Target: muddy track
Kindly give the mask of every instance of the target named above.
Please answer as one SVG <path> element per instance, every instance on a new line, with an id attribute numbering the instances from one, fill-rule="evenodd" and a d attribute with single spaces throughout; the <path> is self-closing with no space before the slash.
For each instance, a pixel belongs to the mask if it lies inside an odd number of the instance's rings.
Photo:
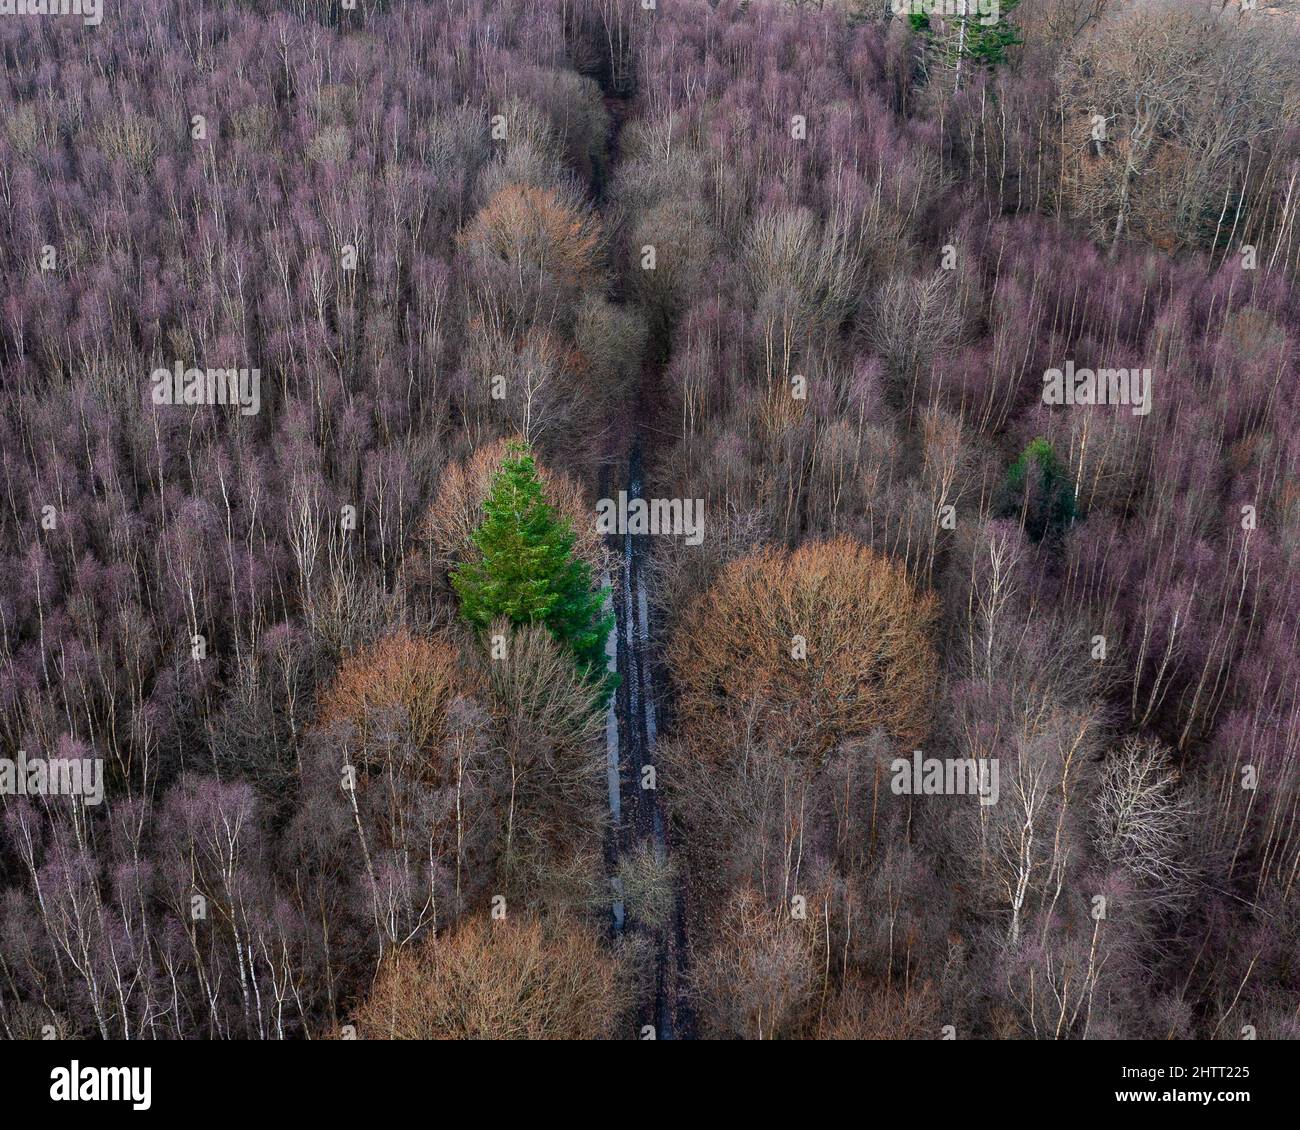
<path id="1" fill-rule="evenodd" d="M 610 654 L 622 679 L 611 707 L 608 738 L 611 812 L 615 815 L 611 847 L 614 868 L 622 854 L 647 847 L 661 865 L 666 862 L 670 848 L 666 816 L 658 787 L 656 757 L 659 714 L 659 664 L 651 624 L 647 538 L 626 533 L 610 538 L 610 550 L 620 556 L 620 566 L 612 597 L 617 623 Z M 651 1013 L 639 1026 L 653 1025 L 657 1039 L 689 1038 L 691 1025 L 684 993 L 683 899 L 679 888 L 674 895 L 674 915 L 665 929 L 654 929 L 623 913 L 621 901 L 615 903 L 612 927 L 616 933 L 638 930 L 655 960 L 653 1001 L 648 1003 Z M 629 501 L 644 495 L 640 442 L 633 444 L 626 471 L 626 481 L 617 488 L 627 491 Z"/>
<path id="2" fill-rule="evenodd" d="M 609 670 L 618 672 L 621 681 L 609 707 L 607 718 L 607 781 L 611 820 L 605 859 L 611 876 L 616 876 L 621 858 L 647 847 L 662 865 L 671 850 L 667 816 L 658 787 L 642 787 L 657 778 L 656 747 L 662 700 L 658 689 L 666 684 L 651 622 L 649 547 L 647 538 L 624 533 L 609 537 L 609 550 L 618 564 L 607 577 L 616 624 L 606 649 Z M 639 921 L 625 903 L 618 882 L 614 878 L 610 926 L 613 937 L 639 941 L 655 965 L 646 980 L 651 986 L 634 1015 L 636 1035 L 645 1036 L 645 1027 L 653 1027 L 655 1039 L 693 1038 L 693 1015 L 685 989 L 685 899 L 680 880 L 673 893 L 673 915 L 663 929 Z M 616 498 L 624 490 L 630 499 L 644 497 L 643 450 L 653 449 L 655 406 L 661 403 L 662 363 L 646 362 L 626 424 L 614 430 L 613 448 L 601 476 L 601 497 Z M 603 216 L 608 203 L 607 192 L 619 164 L 621 129 L 634 108 L 634 96 L 628 87 L 612 83 L 610 75 L 601 75 L 604 104 L 611 120 L 604 163 L 592 184 L 594 208 Z M 622 305 L 632 290 L 622 272 L 615 271 L 609 299 Z"/>

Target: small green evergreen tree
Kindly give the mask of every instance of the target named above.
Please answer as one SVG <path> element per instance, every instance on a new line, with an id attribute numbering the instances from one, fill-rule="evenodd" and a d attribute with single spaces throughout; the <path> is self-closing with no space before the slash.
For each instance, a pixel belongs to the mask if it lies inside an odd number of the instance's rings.
<path id="1" fill-rule="evenodd" d="M 1040 541 L 1050 533 L 1059 533 L 1073 523 L 1077 516 L 1077 503 L 1066 469 L 1059 461 L 1050 442 L 1043 437 L 1034 439 L 1009 469 L 1004 488 L 1005 501 L 1002 510 L 1005 516 L 1024 514 L 1026 531 L 1034 541 Z"/>
<path id="2" fill-rule="evenodd" d="M 921 13 L 909 14 L 908 19 L 913 30 L 926 36 L 932 47 L 952 65 L 956 65 L 959 58 L 989 67 L 1005 64 L 1007 49 L 1023 42 L 1019 29 L 1005 18 L 1018 4 L 1020 0 L 1000 0 L 998 18 L 991 24 L 986 24 L 979 10 L 979 0 L 968 0 L 967 14 L 950 16 L 945 22 L 950 31 L 942 44 L 935 34 L 929 16 Z"/>
<path id="3" fill-rule="evenodd" d="M 570 649 L 586 678 L 607 682 L 604 649 L 615 619 L 602 613 L 608 589 L 594 589 L 590 566 L 573 554 L 576 536 L 571 526 L 549 505 L 531 452 L 526 445 L 512 443 L 484 503 L 484 518 L 471 538 L 478 555 L 456 568 L 451 579 L 465 620 L 483 630 L 502 615 L 515 624 L 542 622 L 559 641 Z"/>

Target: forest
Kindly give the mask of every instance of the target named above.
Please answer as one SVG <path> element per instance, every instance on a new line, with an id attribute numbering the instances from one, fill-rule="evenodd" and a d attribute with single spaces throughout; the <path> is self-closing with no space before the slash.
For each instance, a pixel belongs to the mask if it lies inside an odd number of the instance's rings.
<path id="1" fill-rule="evenodd" d="M 0 1029 L 5 1040 L 653 1039 L 1283 1040 L 1300 1038 L 1300 170 L 1300 14 L 1265 0 L 920 0 L 139 0 L 59 14 L 0 8 Z"/>

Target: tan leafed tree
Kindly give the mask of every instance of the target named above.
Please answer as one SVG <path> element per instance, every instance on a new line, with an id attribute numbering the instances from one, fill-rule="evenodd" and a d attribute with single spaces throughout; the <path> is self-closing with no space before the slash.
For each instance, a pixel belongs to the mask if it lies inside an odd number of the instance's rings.
<path id="1" fill-rule="evenodd" d="M 355 1015 L 362 1038 L 428 1040 L 479 1039 L 596 1039 L 610 1036 L 619 1015 L 624 994 L 617 959 L 603 951 L 592 929 L 565 919 L 545 923 L 535 917 L 513 914 L 497 922 L 480 915 L 466 921 L 452 933 L 438 937 L 430 936 L 391 955 L 379 972 L 371 994 Z"/>
<path id="2" fill-rule="evenodd" d="M 522 282 L 531 273 L 545 271 L 565 286 L 580 286 L 597 265 L 600 245 L 600 227 L 598 221 L 565 202 L 554 190 L 510 183 L 497 191 L 459 236 L 461 244 L 472 253 L 485 254 L 509 264 Z"/>
<path id="3" fill-rule="evenodd" d="M 422 638 L 401 629 L 345 660 L 320 700 L 318 719 L 323 726 L 345 721 L 354 727 L 353 757 L 364 766 L 373 738 L 396 724 L 407 725 L 412 743 L 429 754 L 428 771 L 436 781 L 450 768 L 444 762 L 453 750 L 451 712 L 454 700 L 478 689 L 472 670 L 463 660 L 455 643 L 440 637 Z"/>
<path id="4" fill-rule="evenodd" d="M 936 654 L 929 636 L 937 600 L 916 590 L 902 567 L 849 537 L 809 544 L 791 552 L 769 551 L 729 563 L 711 588 L 691 605 L 670 645 L 669 658 L 679 694 L 682 719 L 701 743 L 722 749 L 727 734 L 781 730 L 793 752 L 820 759 L 838 743 L 884 728 L 905 749 L 920 741 L 927 729 L 936 675 Z"/>

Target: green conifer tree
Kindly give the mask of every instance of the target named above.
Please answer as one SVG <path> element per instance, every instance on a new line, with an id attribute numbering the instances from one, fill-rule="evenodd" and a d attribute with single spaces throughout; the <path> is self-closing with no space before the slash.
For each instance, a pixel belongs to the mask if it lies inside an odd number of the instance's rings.
<path id="1" fill-rule="evenodd" d="M 594 589 L 590 566 L 573 553 L 576 536 L 571 526 L 549 505 L 531 452 L 526 445 L 512 443 L 484 503 L 484 516 L 472 539 L 478 555 L 458 567 L 451 577 L 465 620 L 483 630 L 502 615 L 515 624 L 541 622 L 571 651 L 584 674 L 594 681 L 605 681 L 605 644 L 615 618 L 602 613 L 608 589 Z"/>
<path id="2" fill-rule="evenodd" d="M 1049 535 L 1058 535 L 1074 523 L 1078 516 L 1076 498 L 1066 469 L 1060 462 L 1050 442 L 1039 436 L 1033 440 L 1009 469 L 1004 486 L 1003 515 L 1023 515 L 1026 530 L 1034 541 L 1040 541 Z"/>
<path id="3" fill-rule="evenodd" d="M 908 19 L 913 30 L 924 35 L 932 48 L 950 67 L 957 68 L 966 60 L 988 67 L 995 67 L 1006 62 L 1008 48 L 1022 44 L 1020 30 L 1006 18 L 1018 4 L 1020 0 L 999 0 L 996 16 L 991 23 L 985 21 L 992 18 L 991 5 L 985 5 L 986 16 L 981 10 L 980 0 L 967 0 L 965 14 L 953 14 L 942 21 L 947 31 L 943 38 L 938 36 L 930 17 L 923 13 L 909 14 Z"/>

